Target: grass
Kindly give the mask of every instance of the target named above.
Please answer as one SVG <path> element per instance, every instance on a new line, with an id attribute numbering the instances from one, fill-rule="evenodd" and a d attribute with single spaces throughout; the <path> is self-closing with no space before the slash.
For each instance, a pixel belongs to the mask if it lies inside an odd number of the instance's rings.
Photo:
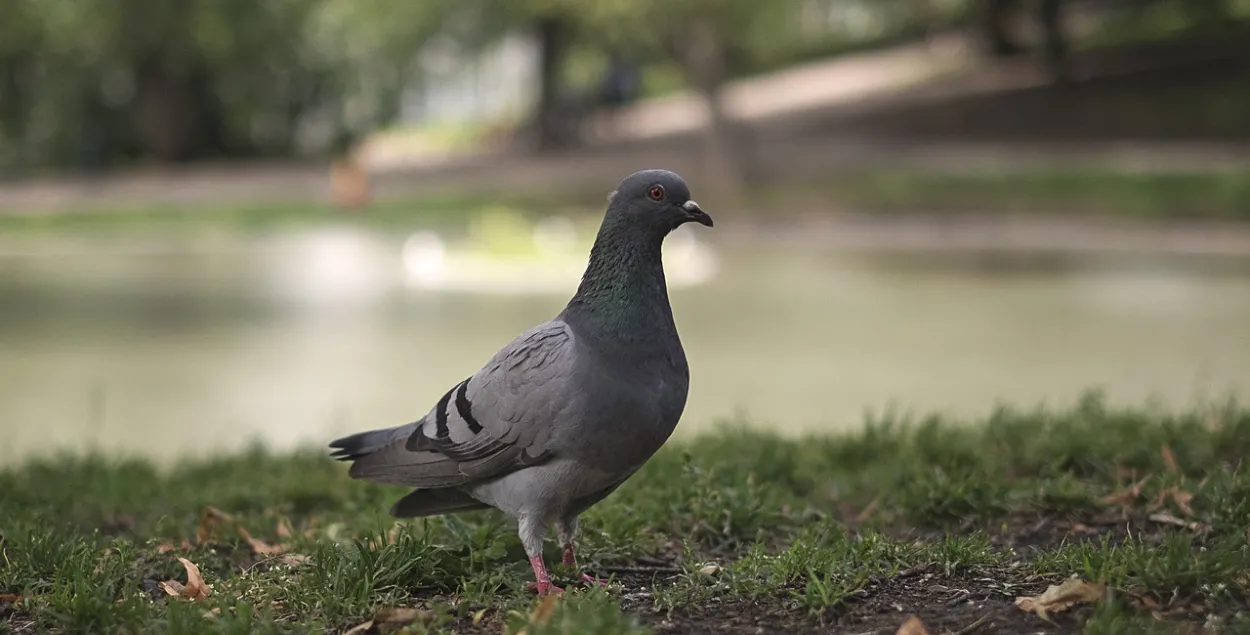
<path id="1" fill-rule="evenodd" d="M 893 633 L 908 614 L 918 615 L 933 632 L 1086 632 L 1250 632 L 1249 478 L 1240 464 L 1250 450 L 1250 411 L 1234 405 L 1170 415 L 1147 410 L 1113 410 L 1093 395 L 1065 411 L 1001 410 L 981 422 L 873 420 L 855 434 L 792 439 L 731 425 L 668 446 L 620 490 L 583 516 L 580 550 L 585 566 L 615 580 L 607 590 L 586 590 L 559 573 L 570 593 L 555 603 L 541 603 L 523 589 L 531 574 L 510 522 L 494 511 L 397 523 L 384 512 L 403 490 L 352 481 L 319 451 L 277 456 L 261 450 L 159 470 L 143 460 L 83 456 L 40 459 L 0 471 L 0 633 L 342 633 L 373 618 L 372 632 L 490 633 L 806 632 Z M 1104 598 L 1043 619 L 1015 608 L 1014 598 L 1033 595 L 1072 576 L 1107 589 Z M 194 602 L 168 596 L 160 583 L 188 580 L 179 556 L 196 564 L 213 593 Z M 549 544 L 548 561 L 559 561 L 557 548 Z"/>
<path id="2" fill-rule="evenodd" d="M 1000 174 L 944 173 L 910 170 L 878 170 L 842 175 L 822 183 L 756 187 L 748 192 L 751 210 L 739 210 L 740 215 L 766 210 L 771 215 L 782 215 L 795 210 L 940 213 L 969 211 L 1001 214 L 1092 215 L 1141 219 L 1250 219 L 1250 173 L 1129 174 L 1112 171 L 1038 171 Z M 124 207 L 44 214 L 0 214 L 0 234 L 70 230 L 100 231 L 213 229 L 218 228 L 254 230 L 344 222 L 382 228 L 458 224 L 469 214 L 492 208 L 505 208 L 534 217 L 557 208 L 586 212 L 602 209 L 604 192 L 569 190 L 563 198 L 552 201 L 549 192 L 513 192 L 447 193 L 379 200 L 363 213 L 342 212 L 328 203 L 297 202 L 226 205 Z"/>
<path id="3" fill-rule="evenodd" d="M 493 208 L 504 208 L 524 212 L 540 209 L 536 199 L 522 195 L 502 196 L 496 194 L 442 193 L 437 195 L 378 200 L 363 212 L 342 211 L 329 202 L 300 201 L 234 204 L 120 206 L 78 211 L 24 214 L 0 214 L 0 233 L 12 233 L 73 230 L 100 231 L 160 230 L 229 229 L 262 230 L 300 226 L 310 226 L 336 222 L 348 222 L 382 228 L 420 224 L 425 226 L 462 223 L 467 213 Z"/>
<path id="4" fill-rule="evenodd" d="M 872 212 L 920 212 L 925 213 L 968 212 L 1014 214 L 1086 215 L 1161 220 L 1205 219 L 1224 220 L 1250 220 L 1250 174 L 1236 172 L 1131 174 L 1105 171 L 1038 171 L 1015 173 L 939 173 L 897 170 L 893 171 L 869 171 L 843 176 L 809 188 L 772 189 L 762 194 L 765 201 Z"/>

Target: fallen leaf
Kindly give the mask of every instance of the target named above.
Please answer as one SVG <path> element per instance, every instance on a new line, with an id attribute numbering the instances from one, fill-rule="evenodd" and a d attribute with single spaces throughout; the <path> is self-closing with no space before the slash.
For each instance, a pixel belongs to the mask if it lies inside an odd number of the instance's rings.
<path id="1" fill-rule="evenodd" d="M 1182 513 L 1187 516 L 1193 516 L 1193 511 L 1189 504 L 1193 498 L 1193 494 L 1183 490 L 1176 486 L 1172 486 L 1160 491 L 1153 501 L 1148 505 L 1147 509 L 1153 511 L 1164 507 L 1170 499 Z"/>
<path id="2" fill-rule="evenodd" d="M 379 631 L 390 631 L 422 619 L 430 618 L 431 612 L 414 608 L 392 607 L 379 610 L 373 618 L 354 627 L 345 632 L 344 635 L 362 635 L 377 627 Z"/>
<path id="3" fill-rule="evenodd" d="M 290 539 L 293 535 L 293 531 L 289 522 L 286 518 L 282 518 L 277 521 L 275 532 L 280 539 Z"/>
<path id="4" fill-rule="evenodd" d="M 543 624 L 550 620 L 555 610 L 560 595 L 552 594 L 542 598 L 532 611 L 529 620 L 529 624 Z M 515 635 L 528 635 L 528 628 L 522 628 Z"/>
<path id="5" fill-rule="evenodd" d="M 408 624 L 428 617 L 432 614 L 428 611 L 413 608 L 393 607 L 382 609 L 376 613 L 373 620 L 376 624 Z"/>
<path id="6" fill-rule="evenodd" d="M 1078 604 L 1096 602 L 1102 600 L 1105 596 L 1105 589 L 1102 585 L 1091 584 L 1077 578 L 1071 578 L 1058 585 L 1050 585 L 1041 595 L 1030 597 L 1017 597 L 1015 601 L 1016 606 L 1023 611 L 1036 614 L 1040 618 L 1049 621 L 1048 614 L 1062 612 Z"/>
<path id="7" fill-rule="evenodd" d="M 301 554 L 285 554 L 279 561 L 284 564 L 289 566 L 296 567 L 304 565 L 310 560 L 309 556 Z"/>
<path id="8" fill-rule="evenodd" d="M 1191 493 L 1180 489 L 1174 485 L 1170 490 L 1172 500 L 1176 504 L 1178 508 L 1185 516 L 1193 516 L 1193 511 L 1189 504 L 1195 496 Z"/>
<path id="9" fill-rule="evenodd" d="M 157 553 L 163 554 L 179 550 L 187 551 L 193 547 L 188 540 L 183 539 L 179 545 L 174 545 L 167 543 L 163 543 L 157 546 Z"/>
<path id="10" fill-rule="evenodd" d="M 169 595 L 192 601 L 208 598 L 211 593 L 211 588 L 204 581 L 197 566 L 185 558 L 178 558 L 179 562 L 183 565 L 186 571 L 188 580 L 185 585 L 176 580 L 171 580 L 160 583 L 161 588 Z"/>
<path id="11" fill-rule="evenodd" d="M 1152 598 L 1144 594 L 1129 590 L 1125 592 L 1127 595 L 1147 609 L 1156 612 L 1161 606 Z"/>
<path id="12" fill-rule="evenodd" d="M 714 563 L 710 563 L 703 566 L 699 569 L 699 573 L 705 575 L 713 575 L 722 570 L 720 566 Z"/>
<path id="13" fill-rule="evenodd" d="M 253 538 L 247 530 L 240 525 L 237 529 L 239 534 L 245 541 L 256 555 L 264 557 L 276 556 L 285 553 L 286 549 L 283 545 L 271 545 L 259 539 Z"/>
<path id="14" fill-rule="evenodd" d="M 346 635 L 362 635 L 370 630 L 374 624 L 373 620 L 369 620 L 350 629 L 343 634 Z"/>
<path id="15" fill-rule="evenodd" d="M 538 623 L 544 623 L 548 621 L 554 613 L 558 599 L 558 595 L 548 595 L 542 599 L 531 613 L 531 620 Z"/>
<path id="16" fill-rule="evenodd" d="M 1079 534 L 1090 534 L 1098 531 L 1080 522 L 1075 522 L 1066 525 L 1069 532 Z"/>
<path id="17" fill-rule="evenodd" d="M 1167 524 L 1184 528 L 1201 533 L 1208 531 L 1210 528 L 1208 525 L 1194 521 L 1188 521 L 1166 513 L 1151 514 L 1148 518 L 1152 521 L 1163 524 Z"/>
<path id="18" fill-rule="evenodd" d="M 921 620 L 913 614 L 899 627 L 895 635 L 930 635 L 930 633 Z"/>
<path id="19" fill-rule="evenodd" d="M 1174 474 L 1179 474 L 1180 470 L 1175 455 L 1170 446 L 1165 444 L 1162 447 L 1161 451 L 1164 464 L 1168 471 Z"/>
<path id="20" fill-rule="evenodd" d="M 208 506 L 202 511 L 200 524 L 197 529 L 196 540 L 196 544 L 203 544 L 213 536 L 214 532 L 219 525 L 226 523 L 235 523 L 234 517 L 212 506 Z"/>
<path id="21" fill-rule="evenodd" d="M 857 514 L 856 519 L 859 522 L 865 522 L 875 515 L 879 506 L 879 499 L 873 499 L 866 507 Z"/>
<path id="22" fill-rule="evenodd" d="M 1106 505 L 1118 505 L 1122 507 L 1129 507 L 1141 496 L 1142 488 L 1151 477 L 1148 475 L 1125 490 L 1111 494 L 1100 500 Z"/>
<path id="23" fill-rule="evenodd" d="M 11 594 L 0 594 L 0 604 L 7 603 L 11 605 L 15 605 L 19 603 L 21 599 L 21 595 Z"/>
<path id="24" fill-rule="evenodd" d="M 472 623 L 474 626 L 478 626 L 486 615 L 487 609 L 480 609 L 475 612 L 472 618 Z"/>

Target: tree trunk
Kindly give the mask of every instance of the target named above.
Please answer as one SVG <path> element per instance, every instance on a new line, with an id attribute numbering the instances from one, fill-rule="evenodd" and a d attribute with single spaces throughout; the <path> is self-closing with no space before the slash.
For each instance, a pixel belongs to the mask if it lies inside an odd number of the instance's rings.
<path id="1" fill-rule="evenodd" d="M 535 122 L 536 140 L 537 146 L 540 151 L 552 150 L 565 144 L 566 138 L 563 132 L 560 103 L 562 83 L 561 73 L 568 46 L 568 28 L 564 21 L 558 18 L 547 17 L 539 20 L 537 27 L 540 47 L 540 91 Z"/>
<path id="2" fill-rule="evenodd" d="M 1008 57 L 1018 55 L 1024 52 L 1024 48 L 1016 41 L 1012 32 L 1012 20 L 1017 12 L 1018 4 L 1017 0 L 983 0 L 982 5 L 983 14 L 982 35 L 987 52 L 991 55 L 997 57 Z"/>
<path id="3" fill-rule="evenodd" d="M 745 147 L 738 135 L 737 127 L 725 108 L 723 88 L 726 77 L 726 53 L 724 43 L 711 20 L 700 20 L 694 23 L 684 42 L 683 65 L 691 82 L 702 98 L 708 115 L 708 122 L 703 145 L 702 167 L 707 191 L 711 192 L 725 204 L 740 204 L 747 159 Z"/>
<path id="4" fill-rule="evenodd" d="M 1041 0 L 1039 10 L 1039 17 L 1044 33 L 1044 44 L 1046 64 L 1053 79 L 1059 82 L 1067 82 L 1070 78 L 1068 48 L 1064 30 L 1062 10 L 1063 6 L 1062 0 Z"/>
<path id="5" fill-rule="evenodd" d="M 135 74 L 136 80 L 133 107 L 133 123 L 142 152 L 162 162 L 186 160 L 193 157 L 198 121 L 196 104 L 184 79 L 169 72 L 158 59 L 141 65 Z"/>

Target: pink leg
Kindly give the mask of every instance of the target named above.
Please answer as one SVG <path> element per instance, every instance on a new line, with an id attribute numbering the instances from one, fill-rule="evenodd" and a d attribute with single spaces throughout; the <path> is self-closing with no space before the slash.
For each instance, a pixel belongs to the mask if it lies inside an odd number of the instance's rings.
<path id="1" fill-rule="evenodd" d="M 527 585 L 527 588 L 536 590 L 540 596 L 545 596 L 551 593 L 563 593 L 563 589 L 552 584 L 541 555 L 529 559 L 535 575 L 536 581 Z"/>
<path id="2" fill-rule="evenodd" d="M 574 570 L 578 569 L 577 563 L 574 550 L 572 543 L 567 543 L 563 546 L 562 557 L 562 563 L 564 567 Z M 583 572 L 580 575 L 580 580 L 589 585 L 607 586 L 608 582 L 595 577 Z"/>

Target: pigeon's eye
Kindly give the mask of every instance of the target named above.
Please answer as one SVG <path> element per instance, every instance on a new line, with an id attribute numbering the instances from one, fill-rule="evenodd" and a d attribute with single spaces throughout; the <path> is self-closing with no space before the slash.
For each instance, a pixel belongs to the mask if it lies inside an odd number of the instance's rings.
<path id="1" fill-rule="evenodd" d="M 663 186 L 657 184 L 651 186 L 648 192 L 648 197 L 655 201 L 660 201 L 664 199 L 665 193 Z"/>

